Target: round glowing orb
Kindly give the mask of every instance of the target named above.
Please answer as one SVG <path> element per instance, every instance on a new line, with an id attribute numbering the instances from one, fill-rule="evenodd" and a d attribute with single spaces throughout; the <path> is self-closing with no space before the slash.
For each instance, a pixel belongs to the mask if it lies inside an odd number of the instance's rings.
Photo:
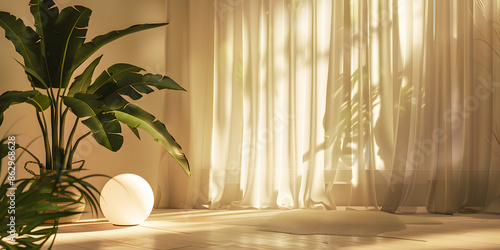
<path id="1" fill-rule="evenodd" d="M 154 203 L 154 196 L 151 187 L 147 181 L 138 175 L 132 174 L 120 174 L 109 180 L 105 185 L 101 193 L 100 204 L 103 214 L 109 221 L 115 225 L 137 225 L 145 221 L 152 211 Z"/>

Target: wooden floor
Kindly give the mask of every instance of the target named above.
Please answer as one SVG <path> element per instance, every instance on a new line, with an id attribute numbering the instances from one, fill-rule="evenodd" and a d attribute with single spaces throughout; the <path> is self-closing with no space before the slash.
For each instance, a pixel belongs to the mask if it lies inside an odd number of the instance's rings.
<path id="1" fill-rule="evenodd" d="M 61 226 L 53 250 L 114 249 L 120 250 L 133 249 L 269 249 L 500 249 L 500 215 L 486 214 L 472 214 L 440 215 L 424 213 L 419 213 L 412 215 L 422 219 L 437 221 L 443 223 L 435 225 L 407 224 L 407 228 L 401 231 L 385 233 L 374 237 L 359 237 L 324 235 L 296 235 L 259 231 L 254 225 L 280 211 L 274 210 L 244 210 L 232 211 L 210 210 L 154 210 L 148 220 L 140 225 L 131 227 L 115 226 L 104 220 L 88 220 L 74 224 Z"/>

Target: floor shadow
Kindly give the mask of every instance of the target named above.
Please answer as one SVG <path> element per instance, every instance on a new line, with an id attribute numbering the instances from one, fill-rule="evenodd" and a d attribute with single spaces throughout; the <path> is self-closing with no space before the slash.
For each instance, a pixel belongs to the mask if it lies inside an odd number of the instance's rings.
<path id="1" fill-rule="evenodd" d="M 60 225 L 59 228 L 58 233 L 67 233 L 65 234 L 74 233 L 97 232 L 104 231 L 120 230 L 132 227 L 136 227 L 134 226 L 120 226 L 114 225 L 106 220 L 102 220 L 102 221 L 83 222 L 71 223 L 73 224 Z"/>

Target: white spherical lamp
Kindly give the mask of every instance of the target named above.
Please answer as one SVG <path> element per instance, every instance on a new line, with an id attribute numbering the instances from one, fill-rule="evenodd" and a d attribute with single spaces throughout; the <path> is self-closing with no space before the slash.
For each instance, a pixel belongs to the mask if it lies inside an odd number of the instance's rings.
<path id="1" fill-rule="evenodd" d="M 147 181 L 138 175 L 132 174 L 121 174 L 114 177 L 107 182 L 101 192 L 100 203 L 101 209 L 104 215 L 109 221 L 115 225 L 137 225 L 145 221 L 152 211 L 154 203 L 154 196 L 151 187 Z"/>

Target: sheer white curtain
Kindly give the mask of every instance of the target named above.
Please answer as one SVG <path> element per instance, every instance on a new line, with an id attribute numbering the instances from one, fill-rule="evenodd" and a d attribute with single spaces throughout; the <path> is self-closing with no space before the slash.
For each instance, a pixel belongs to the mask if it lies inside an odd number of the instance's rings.
<path id="1" fill-rule="evenodd" d="M 500 191 L 500 164 L 496 154 L 498 146 L 494 141 L 493 130 L 499 122 L 495 110 L 498 106 L 499 58 L 493 51 L 499 47 L 498 29 L 499 1 L 478 2 L 455 0 L 444 1 L 380 0 L 333 1 L 329 0 L 246 0 L 180 1 L 170 0 L 169 11 L 177 13 L 176 8 L 184 9 L 186 15 L 172 14 L 171 23 L 181 22 L 183 36 L 187 41 L 180 50 L 186 51 L 189 59 L 183 62 L 183 81 L 189 83 L 189 116 L 181 121 L 189 124 L 190 145 L 189 152 L 193 170 L 187 205 L 192 207 L 225 208 L 319 208 L 334 209 L 336 205 L 361 206 L 392 212 L 413 210 L 418 206 L 426 206 L 429 212 L 451 213 L 472 208 L 493 211 Z M 170 32 L 168 40 L 179 39 Z"/>

